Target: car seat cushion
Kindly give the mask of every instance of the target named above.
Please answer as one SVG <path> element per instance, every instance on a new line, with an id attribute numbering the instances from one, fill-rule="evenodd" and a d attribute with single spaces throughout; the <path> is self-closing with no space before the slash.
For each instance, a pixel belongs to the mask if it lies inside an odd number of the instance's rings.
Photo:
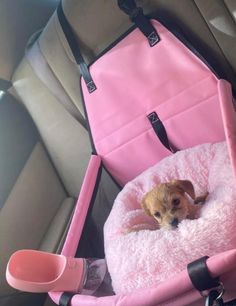
<path id="1" fill-rule="evenodd" d="M 154 286 L 174 276 L 184 269 L 189 262 L 206 255 L 210 256 L 234 248 L 236 244 L 235 219 L 236 203 L 235 182 L 227 149 L 226 142 L 211 144 L 203 144 L 177 153 L 164 159 L 159 163 L 148 169 L 126 185 L 115 200 L 112 210 L 105 224 L 104 233 L 105 253 L 109 271 L 111 275 L 113 287 L 116 293 L 127 293 L 137 289 Z M 143 196 L 160 182 L 166 182 L 174 179 L 188 179 L 193 183 L 197 196 L 208 191 L 209 195 L 206 202 L 201 209 L 200 218 L 193 220 L 183 220 L 175 230 L 158 229 L 156 221 L 152 217 L 146 216 L 140 205 Z"/>

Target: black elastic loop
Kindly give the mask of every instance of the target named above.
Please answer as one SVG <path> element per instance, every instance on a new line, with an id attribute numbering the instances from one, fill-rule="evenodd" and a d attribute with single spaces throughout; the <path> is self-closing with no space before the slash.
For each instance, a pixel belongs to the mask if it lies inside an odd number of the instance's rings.
<path id="1" fill-rule="evenodd" d="M 67 292 L 64 292 L 61 296 L 59 302 L 59 306 L 69 306 L 69 305 L 71 301 L 71 300 L 75 294 Z"/>
<path id="2" fill-rule="evenodd" d="M 161 142 L 167 149 L 173 153 L 175 153 L 177 150 L 171 146 L 169 141 L 168 138 L 167 133 L 164 126 L 162 122 L 158 116 L 156 112 L 151 112 L 147 117 L 149 120 L 157 136 Z"/>
<path id="3" fill-rule="evenodd" d="M 197 290 L 202 291 L 217 287 L 219 286 L 219 279 L 217 278 L 212 278 L 207 267 L 206 262 L 206 260 L 210 257 L 206 256 L 205 256 L 189 264 L 188 264 L 187 268 L 190 279 L 193 285 Z"/>
<path id="4" fill-rule="evenodd" d="M 160 38 L 156 30 L 150 21 L 144 14 L 142 8 L 138 7 L 137 6 L 135 1 L 133 0 L 118 0 L 118 4 L 119 8 L 129 16 L 132 22 L 136 23 L 135 24 L 146 37 L 147 37 L 149 44 L 151 47 L 157 44 L 160 40 Z"/>
<path id="5" fill-rule="evenodd" d="M 79 46 L 72 28 L 67 19 L 65 15 L 63 10 L 61 1 L 60 0 L 57 10 L 58 19 L 65 36 L 70 47 L 73 55 L 80 69 L 81 74 L 85 82 L 88 89 L 89 93 L 91 93 L 97 89 L 95 84 L 90 73 L 88 66 L 85 61 L 81 53 Z"/>

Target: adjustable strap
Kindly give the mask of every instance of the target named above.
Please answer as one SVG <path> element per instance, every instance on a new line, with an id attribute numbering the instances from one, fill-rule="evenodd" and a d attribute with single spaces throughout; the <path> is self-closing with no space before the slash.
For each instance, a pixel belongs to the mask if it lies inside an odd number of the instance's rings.
<path id="1" fill-rule="evenodd" d="M 202 292 L 211 289 L 206 297 L 205 304 L 205 306 L 222 306 L 226 305 L 223 300 L 224 288 L 223 284 L 220 282 L 219 278 L 212 278 L 206 264 L 206 260 L 210 257 L 206 256 L 205 256 L 189 264 L 188 264 L 187 268 L 190 279 L 193 285 L 197 290 L 201 292 L 202 295 L 203 296 Z"/>
<path id="2" fill-rule="evenodd" d="M 219 278 L 212 278 L 207 267 L 206 262 L 206 260 L 210 257 L 206 256 L 205 256 L 189 264 L 188 264 L 187 268 L 189 276 L 193 285 L 197 290 L 202 291 L 217 287 L 219 286 Z"/>
<path id="3" fill-rule="evenodd" d="M 75 35 L 73 30 L 64 13 L 62 5 L 62 1 L 60 1 L 57 10 L 58 19 L 66 39 L 71 49 L 73 55 L 78 66 L 79 66 L 80 72 L 86 84 L 89 93 L 94 92 L 97 88 L 93 80 L 88 67 L 82 55 Z M 160 38 L 156 30 L 153 26 L 150 21 L 143 13 L 142 8 L 136 6 L 135 0 L 118 0 L 118 4 L 121 10 L 122 10 L 131 17 L 130 18 L 142 32 L 146 36 L 151 47 L 160 41 Z"/>
<path id="4" fill-rule="evenodd" d="M 148 18 L 144 15 L 143 10 L 141 7 L 137 7 L 135 0 L 118 0 L 118 4 L 119 8 L 129 16 L 132 22 L 136 23 L 135 24 L 140 30 L 147 38 L 150 46 L 152 47 L 157 44 L 160 40 L 160 38 L 156 30 Z"/>
<path id="5" fill-rule="evenodd" d="M 79 67 L 82 76 L 86 84 L 88 90 L 90 94 L 91 93 L 97 89 L 95 84 L 90 73 L 88 66 L 84 60 L 84 59 L 80 51 L 80 49 L 74 33 L 72 28 L 69 23 L 65 15 L 62 7 L 62 3 L 60 2 L 57 9 L 57 13 L 59 22 L 70 47 L 73 55 Z"/>
<path id="6" fill-rule="evenodd" d="M 168 139 L 167 133 L 164 126 L 162 122 L 158 116 L 156 112 L 151 112 L 147 117 L 149 120 L 157 136 L 161 142 L 167 149 L 173 153 L 174 153 L 178 150 L 174 148 L 174 147 L 170 145 L 170 143 Z"/>

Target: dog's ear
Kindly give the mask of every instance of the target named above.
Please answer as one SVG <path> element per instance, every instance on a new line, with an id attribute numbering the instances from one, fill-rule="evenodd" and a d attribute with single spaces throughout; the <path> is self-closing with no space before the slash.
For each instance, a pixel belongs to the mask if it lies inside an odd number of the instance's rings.
<path id="1" fill-rule="evenodd" d="M 145 212 L 148 216 L 152 216 L 149 209 L 147 204 L 146 201 L 146 196 L 144 196 L 141 203 L 141 206 Z"/>
<path id="2" fill-rule="evenodd" d="M 195 193 L 193 185 L 191 181 L 187 180 L 173 180 L 171 183 L 185 192 L 194 200 L 195 200 Z"/>

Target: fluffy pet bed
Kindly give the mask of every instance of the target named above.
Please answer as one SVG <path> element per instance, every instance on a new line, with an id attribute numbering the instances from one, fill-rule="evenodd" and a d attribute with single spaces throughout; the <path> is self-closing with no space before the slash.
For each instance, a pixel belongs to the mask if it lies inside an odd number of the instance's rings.
<path id="1" fill-rule="evenodd" d="M 204 255 L 211 255 L 228 250 L 236 246 L 236 198 L 235 183 L 225 142 L 214 144 L 206 144 L 182 151 L 164 159 L 156 165 L 147 170 L 125 186 L 116 199 L 113 207 L 104 227 L 105 247 L 106 258 L 114 289 L 116 293 L 127 293 L 140 288 L 150 287 L 170 278 L 184 269 L 188 263 Z M 197 196 L 209 190 L 207 202 L 202 206 L 200 218 L 195 220 L 183 220 L 176 230 L 157 229 L 156 221 L 152 218 L 145 215 L 140 206 L 141 200 L 146 193 L 153 188 L 156 184 L 178 178 L 192 180 Z M 135 228 L 143 230 L 128 233 Z"/>

